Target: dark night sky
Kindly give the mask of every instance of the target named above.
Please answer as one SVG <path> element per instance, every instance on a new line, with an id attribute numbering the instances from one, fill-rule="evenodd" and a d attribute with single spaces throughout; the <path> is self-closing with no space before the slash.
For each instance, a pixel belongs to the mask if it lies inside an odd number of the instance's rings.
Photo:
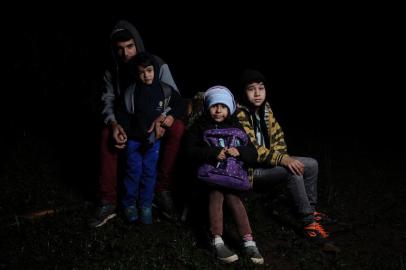
<path id="1" fill-rule="evenodd" d="M 12 57 L 10 91 L 6 91 L 1 99 L 4 121 L 10 128 L 8 133 L 10 138 L 17 137 L 24 133 L 55 133 L 70 136 L 79 132 L 95 131 L 97 124 L 97 106 L 100 82 L 108 53 L 108 35 L 111 28 L 118 19 L 127 19 L 137 27 L 144 40 L 147 50 L 162 57 L 169 64 L 173 74 L 184 96 L 189 97 L 197 91 L 203 91 L 213 84 L 225 84 L 233 89 L 243 69 L 249 67 L 257 68 L 263 72 L 271 83 L 271 101 L 276 115 L 286 132 L 294 132 L 299 140 L 301 136 L 335 140 L 350 140 L 354 137 L 378 148 L 388 143 L 401 141 L 400 100 L 394 93 L 404 89 L 395 83 L 399 75 L 397 51 L 401 37 L 397 33 L 399 18 L 389 10 L 378 7 L 314 7 L 265 8 L 252 5 L 235 12 L 230 9 L 218 10 L 207 6 L 202 10 L 196 6 L 186 11 L 170 12 L 164 8 L 152 15 L 139 8 L 124 8 L 125 12 L 114 11 L 71 13 L 50 12 L 42 16 L 18 16 L 8 29 L 11 42 L 7 46 L 7 54 Z"/>

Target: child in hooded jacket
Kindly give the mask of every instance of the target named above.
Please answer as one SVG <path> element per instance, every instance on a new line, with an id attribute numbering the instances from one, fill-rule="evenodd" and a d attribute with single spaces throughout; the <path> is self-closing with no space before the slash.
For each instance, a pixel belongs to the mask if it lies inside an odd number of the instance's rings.
<path id="1" fill-rule="evenodd" d="M 132 223 L 138 220 L 138 211 L 140 211 L 140 221 L 145 224 L 152 224 L 152 204 L 157 174 L 157 164 L 159 155 L 160 143 L 160 139 L 165 131 L 165 121 L 172 120 L 180 116 L 183 110 L 180 95 L 172 87 L 159 81 L 157 75 L 157 63 L 152 55 L 145 53 L 140 53 L 130 60 L 128 76 L 129 85 L 124 94 L 124 98 L 122 106 L 118 106 L 117 112 L 117 116 L 128 137 L 126 150 L 127 158 L 127 163 L 126 174 L 124 178 L 124 184 L 125 192 L 122 202 L 126 218 Z M 161 115 L 165 116 L 162 121 L 155 121 Z M 166 96 L 164 91 L 168 91 L 170 95 Z"/>

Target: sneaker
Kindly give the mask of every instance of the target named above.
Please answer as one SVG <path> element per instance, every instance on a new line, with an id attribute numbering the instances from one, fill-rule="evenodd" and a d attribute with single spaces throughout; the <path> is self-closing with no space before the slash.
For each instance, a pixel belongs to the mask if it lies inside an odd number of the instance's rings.
<path id="1" fill-rule="evenodd" d="M 150 207 L 142 207 L 141 210 L 141 215 L 140 219 L 141 223 L 146 224 L 152 224 L 152 208 Z"/>
<path id="2" fill-rule="evenodd" d="M 315 221 L 322 225 L 329 226 L 327 225 L 332 225 L 337 223 L 337 220 L 330 217 L 327 214 L 319 212 L 315 212 L 313 213 Z"/>
<path id="3" fill-rule="evenodd" d="M 315 240 L 318 241 L 322 241 L 327 239 L 329 235 L 328 234 L 325 230 L 322 225 L 317 222 L 312 222 L 304 227 L 303 232 L 304 230 L 304 235 L 309 239 Z"/>
<path id="4" fill-rule="evenodd" d="M 155 196 L 155 203 L 157 208 L 161 211 L 162 215 L 171 220 L 175 219 L 174 203 L 173 198 L 171 191 L 164 191 L 157 193 Z"/>
<path id="5" fill-rule="evenodd" d="M 226 246 L 221 238 L 215 238 L 213 241 L 213 246 L 216 257 L 221 261 L 225 263 L 230 263 L 234 262 L 238 260 L 238 255 L 233 252 Z"/>
<path id="6" fill-rule="evenodd" d="M 128 222 L 130 223 L 134 223 L 138 220 L 138 216 L 137 209 L 135 205 L 132 205 L 124 209 L 124 213 L 126 217 Z"/>
<path id="7" fill-rule="evenodd" d="M 91 218 L 89 222 L 89 227 L 94 228 L 100 227 L 107 223 L 108 221 L 116 216 L 116 205 L 111 203 L 105 203 L 98 207 L 95 213 L 94 217 Z"/>
<path id="8" fill-rule="evenodd" d="M 264 260 L 261 254 L 260 254 L 255 242 L 253 241 L 245 241 L 244 244 L 244 250 L 245 254 L 249 257 L 252 263 L 257 264 L 263 264 L 264 262 Z"/>

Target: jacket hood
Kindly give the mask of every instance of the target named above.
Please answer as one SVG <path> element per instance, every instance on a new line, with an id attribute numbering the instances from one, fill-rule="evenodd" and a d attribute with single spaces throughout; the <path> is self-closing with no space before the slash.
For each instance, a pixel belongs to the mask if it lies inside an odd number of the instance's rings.
<path id="1" fill-rule="evenodd" d="M 110 34 L 110 39 L 112 42 L 112 38 L 114 34 L 121 30 L 126 30 L 130 32 L 135 42 L 135 45 L 137 49 L 137 53 L 145 52 L 145 49 L 143 41 L 137 29 L 129 22 L 125 20 L 119 20 L 113 28 Z M 116 52 L 114 48 L 114 44 L 111 44 L 112 53 L 114 58 L 116 62 L 117 61 L 117 57 Z"/>
<path id="2" fill-rule="evenodd" d="M 252 83 L 263 83 L 265 87 L 266 91 L 266 99 L 268 99 L 269 95 L 269 89 L 268 84 L 264 75 L 258 71 L 257 70 L 249 69 L 245 69 L 243 73 L 240 80 L 240 84 L 238 92 L 238 98 L 239 104 L 251 109 L 252 109 L 252 104 L 248 101 L 245 90 L 246 86 Z M 264 106 L 265 102 L 261 105 Z"/>
<path id="3" fill-rule="evenodd" d="M 160 67 L 159 63 L 159 59 L 150 54 L 146 52 L 141 52 L 143 53 L 137 53 L 137 55 L 129 61 L 129 67 L 131 71 L 131 73 L 134 79 L 138 82 L 140 82 L 140 79 L 138 75 L 138 65 L 143 65 L 147 63 L 153 64 L 152 65 L 154 69 L 154 73 L 153 84 L 155 85 L 159 83 L 159 71 Z"/>

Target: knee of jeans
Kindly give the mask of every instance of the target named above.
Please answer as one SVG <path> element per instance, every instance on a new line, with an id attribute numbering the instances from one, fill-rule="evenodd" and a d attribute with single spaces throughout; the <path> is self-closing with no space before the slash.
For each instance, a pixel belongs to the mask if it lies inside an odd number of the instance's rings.
<path id="1" fill-rule="evenodd" d="M 296 185 L 303 185 L 304 181 L 303 176 L 292 174 L 291 175 L 288 179 L 288 183 L 292 184 L 294 183 Z"/>
<path id="2" fill-rule="evenodd" d="M 319 170 L 318 169 L 318 161 L 316 159 L 312 158 L 308 158 L 308 159 L 305 165 L 309 169 L 313 171 Z"/>

